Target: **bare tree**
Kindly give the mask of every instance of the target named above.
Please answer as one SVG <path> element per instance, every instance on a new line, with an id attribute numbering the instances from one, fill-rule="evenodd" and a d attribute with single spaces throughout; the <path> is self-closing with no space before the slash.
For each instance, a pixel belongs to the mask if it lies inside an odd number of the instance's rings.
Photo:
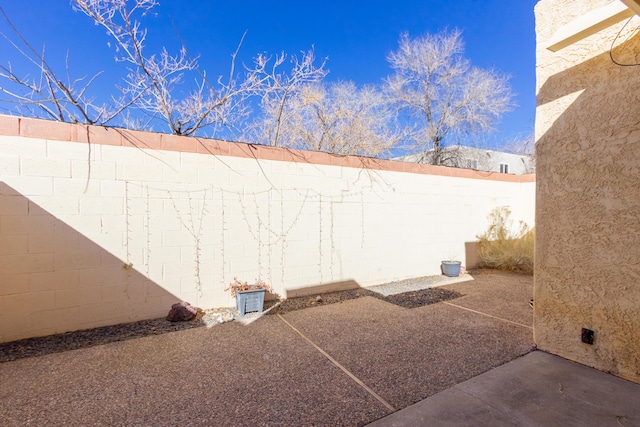
<path id="1" fill-rule="evenodd" d="M 240 134 L 239 130 L 250 115 L 249 97 L 259 96 L 275 105 L 280 98 L 284 103 L 288 92 L 303 82 L 315 81 L 325 76 L 324 63 L 316 68 L 312 49 L 299 60 L 294 56 L 292 71 L 288 74 L 282 70 L 287 55 L 283 53 L 274 57 L 262 54 L 257 55 L 250 66 L 235 67 L 242 40 L 231 58 L 228 74 L 212 82 L 204 70 L 199 69 L 198 58 L 191 55 L 183 43 L 180 51 L 172 55 L 165 47 L 157 54 L 147 52 L 146 45 L 147 32 L 139 20 L 158 6 L 157 0 L 71 0 L 74 10 L 81 12 L 105 29 L 116 52 L 116 62 L 124 64 L 126 68 L 124 80 L 116 87 L 120 94 L 101 106 L 88 96 L 87 90 L 101 72 L 89 79 L 70 79 L 67 66 L 67 79 L 62 79 L 44 58 L 44 54 L 35 50 L 13 25 L 0 8 L 15 37 L 0 33 L 38 72 L 38 77 L 20 76 L 10 66 L 0 66 L 0 77 L 11 86 L 1 86 L 0 90 L 8 95 L 21 114 L 64 121 L 104 125 L 113 123 L 117 117 L 119 125 L 139 129 L 151 129 L 159 123 L 174 135 L 201 135 L 214 136 L 222 129 L 234 138 Z"/>
<path id="2" fill-rule="evenodd" d="M 464 48 L 460 30 L 410 39 L 406 33 L 401 36 L 398 50 L 388 55 L 388 60 L 395 73 L 386 80 L 386 86 L 390 96 L 395 102 L 399 110 L 408 112 L 412 121 L 415 120 L 416 126 L 413 138 L 422 155 L 422 161 L 438 165 L 445 164 L 446 156 L 454 152 L 446 153 L 445 149 L 447 140 L 455 136 L 470 135 L 480 131 L 489 131 L 505 111 L 512 107 L 512 95 L 507 77 L 490 70 L 485 70 L 474 67 L 464 57 Z"/>
<path id="3" fill-rule="evenodd" d="M 235 62 L 238 50 L 232 56 L 229 75 L 226 79 L 220 78 L 215 82 L 211 82 L 207 77 L 205 72 L 199 69 L 197 59 L 190 55 L 184 44 L 177 54 L 170 54 L 164 47 L 159 55 L 153 54 L 147 56 L 145 49 L 146 29 L 142 28 L 138 17 L 147 14 L 159 3 L 155 0 L 113 1 L 94 0 L 72 0 L 74 8 L 93 19 L 95 23 L 105 28 L 109 36 L 115 41 L 117 60 L 128 64 L 128 72 L 125 82 L 124 91 L 137 101 L 135 105 L 153 118 L 161 117 L 172 133 L 178 135 L 191 135 L 206 127 L 226 126 L 231 128 L 234 122 L 248 114 L 245 101 L 255 90 L 259 89 L 265 78 L 264 67 L 268 64 L 263 56 L 257 58 L 254 69 L 249 71 L 243 79 L 238 80 L 235 70 Z M 183 97 L 175 97 L 175 88 L 183 82 L 185 73 L 194 74 L 195 88 Z"/>
<path id="4" fill-rule="evenodd" d="M 0 78 L 6 83 L 0 87 L 0 91 L 9 96 L 10 102 L 21 115 L 46 118 L 52 120 L 75 123 L 106 125 L 136 101 L 136 97 L 131 97 L 121 94 L 116 98 L 112 98 L 110 104 L 99 104 L 87 94 L 91 85 L 101 73 L 97 73 L 92 77 L 71 78 L 68 63 L 68 52 L 66 59 L 67 66 L 64 78 L 60 76 L 45 58 L 45 52 L 44 47 L 40 53 L 25 39 L 14 25 L 0 6 L 0 12 L 11 30 L 12 36 L 4 32 L 0 32 L 1 36 L 36 70 L 36 75 L 32 77 L 28 75 L 18 75 L 9 61 L 6 65 L 0 65 Z"/>
<path id="5" fill-rule="evenodd" d="M 359 88 L 352 82 L 339 82 L 327 85 L 316 83 L 303 85 L 290 95 L 286 102 L 264 105 L 263 134 L 271 137 L 277 134 L 277 138 L 272 138 L 269 142 L 273 145 L 347 155 L 376 156 L 386 151 L 401 139 L 401 133 L 393 123 L 394 115 L 382 93 L 373 86 L 366 86 Z"/>
<path id="6" fill-rule="evenodd" d="M 325 69 L 326 58 L 318 67 L 315 63 L 314 49 L 305 52 L 301 52 L 301 56 L 291 56 L 292 69 L 289 74 L 279 73 L 277 68 L 285 61 L 287 55 L 283 53 L 275 59 L 273 66 L 268 73 L 268 78 L 264 80 L 260 98 L 260 103 L 262 115 L 246 128 L 242 138 L 246 140 L 265 145 L 276 146 L 282 146 L 282 140 L 285 124 L 288 120 L 289 110 L 288 105 L 300 92 L 307 84 L 321 81 L 329 72 Z"/>
<path id="7" fill-rule="evenodd" d="M 499 149 L 502 151 L 515 154 L 522 156 L 522 162 L 523 162 L 527 173 L 535 173 L 535 163 L 536 159 L 535 150 L 535 136 L 533 131 L 529 131 L 531 132 L 518 134 L 509 141 L 508 141 Z M 524 160 L 528 158 L 528 161 Z"/>
<path id="8" fill-rule="evenodd" d="M 528 156 L 533 157 L 535 156 L 535 136 L 533 131 L 530 132 L 517 134 L 513 139 L 505 143 L 502 149 L 504 151 L 516 154 Z"/>

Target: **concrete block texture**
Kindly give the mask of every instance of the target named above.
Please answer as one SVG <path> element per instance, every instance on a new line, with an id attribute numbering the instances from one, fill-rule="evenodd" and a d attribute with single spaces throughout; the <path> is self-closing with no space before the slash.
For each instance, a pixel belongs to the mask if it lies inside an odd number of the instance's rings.
<path id="1" fill-rule="evenodd" d="M 3 176 L 12 176 L 10 175 L 16 176 L 20 174 L 20 165 L 18 157 L 4 156 L 6 157 L 0 156 L 0 175 Z"/>
<path id="2" fill-rule="evenodd" d="M 28 276 L 24 274 L 2 274 L 0 277 L 0 282 L 2 285 L 0 288 L 0 295 L 4 295 L 21 294 L 28 293 L 30 289 L 29 284 Z"/>
<path id="3" fill-rule="evenodd" d="M 640 189 L 637 178 L 640 174 L 640 145 L 636 143 L 640 124 L 637 108 L 640 97 L 638 91 L 629 89 L 640 85 L 640 76 L 634 67 L 622 67 L 612 61 L 612 57 L 623 63 L 640 63 L 640 39 L 631 36 L 637 26 L 619 22 L 553 54 L 544 47 L 559 28 L 586 13 L 608 4 L 608 0 L 542 0 L 536 5 L 537 65 L 536 161 L 537 167 L 535 301 L 535 339 L 539 348 L 640 383 L 640 290 L 638 286 L 640 249 Z M 585 343 L 582 339 L 582 328 L 594 331 L 593 343 Z"/>
<path id="4" fill-rule="evenodd" d="M 363 286 L 440 273 L 440 260 L 448 253 L 457 253 L 464 263 L 465 244 L 487 228 L 486 215 L 499 203 L 509 204 L 517 219 L 533 225 L 534 179 L 504 175 L 496 178 L 429 167 L 416 167 L 417 173 L 405 173 L 397 162 L 379 161 L 371 165 L 378 169 L 371 173 L 362 172 L 363 163 L 321 153 L 292 153 L 278 149 L 256 149 L 244 144 L 141 133 L 128 133 L 113 129 L 72 126 L 68 137 L 56 139 L 56 134 L 44 135 L 41 123 L 28 136 L 8 134 L 0 137 L 0 159 L 11 158 L 30 167 L 2 177 L 0 184 L 0 275 L 3 279 L 0 304 L 21 303 L 21 309 L 2 314 L 10 320 L 0 322 L 0 341 L 126 321 L 165 316 L 172 303 L 184 300 L 203 308 L 235 305 L 225 288 L 236 277 L 242 281 L 267 280 L 278 294 L 286 296 L 286 290 L 351 281 Z M 51 306 L 34 305 L 14 296 L 34 294 L 51 296 Z M 28 318 L 45 319 L 34 323 Z"/>

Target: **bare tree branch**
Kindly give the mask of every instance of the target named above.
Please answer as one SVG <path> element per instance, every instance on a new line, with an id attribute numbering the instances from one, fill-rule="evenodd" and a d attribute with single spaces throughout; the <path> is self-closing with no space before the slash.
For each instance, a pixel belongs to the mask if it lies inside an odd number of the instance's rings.
<path id="1" fill-rule="evenodd" d="M 464 57 L 464 48 L 460 30 L 410 39 L 406 33 L 401 36 L 398 50 L 388 56 L 389 63 L 396 72 L 386 80 L 386 89 L 400 111 L 406 111 L 416 120 L 417 126 L 413 138 L 422 154 L 423 161 L 434 164 L 446 164 L 443 152 L 448 139 L 457 136 L 489 131 L 502 115 L 512 107 L 512 95 L 507 77 L 490 70 L 483 70 L 472 66 Z"/>
<path id="2" fill-rule="evenodd" d="M 309 83 L 299 87 L 294 91 L 287 93 L 289 98 L 280 97 L 276 103 L 265 103 L 265 116 L 263 124 L 264 135 L 278 135 L 277 143 L 280 146 L 348 155 L 377 156 L 385 152 L 402 138 L 402 134 L 393 123 L 393 115 L 382 93 L 372 86 L 357 88 L 353 82 L 339 82 L 326 86 L 320 83 Z"/>
<path id="3" fill-rule="evenodd" d="M 6 66 L 0 66 L 0 78 L 11 83 L 12 87 L 1 86 L 0 90 L 11 98 L 17 109 L 23 114 L 40 117 L 67 122 L 104 125 L 110 121 L 131 104 L 133 100 L 127 101 L 123 98 L 118 100 L 116 109 L 112 111 L 104 105 L 96 105 L 91 98 L 87 98 L 87 90 L 102 73 L 97 73 L 89 79 L 83 78 L 71 79 L 68 63 L 68 53 L 66 59 L 66 83 L 61 80 L 45 58 L 44 47 L 41 53 L 35 50 L 31 44 L 25 39 L 0 6 L 0 12 L 17 40 L 12 39 L 7 33 L 0 32 L 1 36 L 24 58 L 38 71 L 38 78 L 22 77 L 17 75 L 13 70 L 10 63 Z M 2 102 L 11 102 L 6 99 Z"/>
<path id="4" fill-rule="evenodd" d="M 105 30 L 115 51 L 115 61 L 124 65 L 124 77 L 117 87 L 119 97 L 112 96 L 109 105 L 98 105 L 90 96 L 90 88 L 103 72 L 96 73 L 93 77 L 72 79 L 66 54 L 66 84 L 46 61 L 44 53 L 37 52 L 19 32 L 0 8 L 15 37 L 0 33 L 11 46 L 37 70 L 37 77 L 20 76 L 9 65 L 0 67 L 0 79 L 10 83 L 0 89 L 9 99 L 0 101 L 12 103 L 18 109 L 38 117 L 42 116 L 61 121 L 105 125 L 119 118 L 119 124 L 148 130 L 159 122 L 175 135 L 201 135 L 214 136 L 221 128 L 236 136 L 245 132 L 240 131 L 250 114 L 250 97 L 257 97 L 267 104 L 280 105 L 277 121 L 281 120 L 287 100 L 302 84 L 321 80 L 326 74 L 324 61 L 319 67 L 314 64 L 313 50 L 303 53 L 300 59 L 291 56 L 292 66 L 289 74 L 281 69 L 287 57 L 284 53 L 271 57 L 263 54 L 257 55 L 250 66 L 237 67 L 238 56 L 245 34 L 231 56 L 228 75 L 212 81 L 198 65 L 198 58 L 190 54 L 179 34 L 181 49 L 175 54 L 163 48 L 158 53 L 149 53 L 146 44 L 148 32 L 141 24 L 141 17 L 152 13 L 158 4 L 157 0 L 70 0 L 75 11 L 79 11 Z M 280 130 L 278 125 L 274 136 L 273 145 L 278 143 Z"/>
<path id="5" fill-rule="evenodd" d="M 284 52 L 274 58 L 272 63 L 270 58 L 260 54 L 255 61 L 258 72 L 263 81 L 262 85 L 258 93 L 263 116 L 248 127 L 243 136 L 247 140 L 266 145 L 277 146 L 286 146 L 282 141 L 283 126 L 288 113 L 285 108 L 292 98 L 298 95 L 300 91 L 307 84 L 321 81 L 329 72 L 325 69 L 326 59 L 318 66 L 315 65 L 315 55 L 313 48 L 306 52 L 302 52 L 300 57 L 294 55 L 290 57 L 291 69 L 289 73 L 280 70 L 287 58 Z"/>

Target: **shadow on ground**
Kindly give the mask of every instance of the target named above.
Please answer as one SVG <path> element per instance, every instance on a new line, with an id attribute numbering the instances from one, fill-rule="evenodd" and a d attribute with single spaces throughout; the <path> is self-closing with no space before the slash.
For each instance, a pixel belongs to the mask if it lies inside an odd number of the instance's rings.
<path id="1" fill-rule="evenodd" d="M 446 286 L 446 290 L 461 292 L 462 287 L 467 287 L 466 296 L 450 301 L 407 309 L 370 296 L 274 316 L 264 316 L 247 326 L 232 322 L 209 328 L 195 328 L 0 364 L 0 422 L 5 426 L 60 424 L 126 425 L 287 425 L 364 425 L 529 352 L 533 346 L 531 329 L 469 307 L 474 307 L 494 313 L 508 310 L 505 305 L 514 306 L 512 316 L 521 320 L 529 316 L 532 279 L 501 273 L 478 275 L 475 281 Z M 497 298 L 482 300 L 490 289 Z"/>

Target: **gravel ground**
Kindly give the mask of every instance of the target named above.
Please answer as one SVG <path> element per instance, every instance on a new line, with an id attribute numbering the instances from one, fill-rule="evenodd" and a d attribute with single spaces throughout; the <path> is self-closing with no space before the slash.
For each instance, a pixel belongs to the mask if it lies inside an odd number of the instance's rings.
<path id="1" fill-rule="evenodd" d="M 457 292 L 436 288 L 431 288 L 397 294 L 388 296 L 363 288 L 358 289 L 327 293 L 306 297 L 293 298 L 285 300 L 279 303 L 275 302 L 265 302 L 265 309 L 273 308 L 267 314 L 283 314 L 302 309 L 316 306 L 332 304 L 362 297 L 369 296 L 400 306 L 406 308 L 415 308 L 463 296 Z"/>
<path id="2" fill-rule="evenodd" d="M 180 322 L 170 322 L 163 318 L 147 320 L 70 332 L 42 337 L 32 338 L 5 343 L 0 343 L 0 363 L 26 358 L 99 345 L 152 335 L 156 335 L 219 323 L 223 323 L 241 318 L 236 308 L 218 308 L 205 311 L 192 321 Z M 463 296 L 459 293 L 439 288 L 419 289 L 393 295 L 386 295 L 394 284 L 384 285 L 384 293 L 379 293 L 378 287 L 366 289 L 362 288 L 351 290 L 327 293 L 306 297 L 292 298 L 281 301 L 267 301 L 264 308 L 267 314 L 283 314 L 302 309 L 323 305 L 333 304 L 366 296 L 370 296 L 406 308 L 414 308 Z M 413 287 L 432 286 L 438 279 L 420 278 L 415 280 Z M 409 281 L 395 283 L 399 290 L 405 290 Z M 244 317 L 255 317 L 257 313 L 249 313 Z"/>
<path id="3" fill-rule="evenodd" d="M 388 303 L 374 295 L 331 304 L 326 293 L 321 304 L 313 298 L 305 298 L 300 307 L 311 305 L 313 309 L 292 311 L 282 316 L 262 316 L 257 321 L 245 324 L 241 318 L 212 328 L 197 327 L 184 331 L 130 340 L 0 364 L 0 416 L 3 426 L 42 425 L 158 425 L 352 426 L 365 425 L 388 414 L 389 410 L 328 359 L 327 354 L 395 408 L 399 409 L 529 352 L 533 345 L 531 329 L 472 311 L 493 314 L 505 311 L 513 322 L 532 314 L 527 302 L 531 297 L 532 279 L 506 274 L 474 275 L 475 280 L 438 287 L 465 295 L 451 302 L 457 306 L 444 303 L 409 309 Z M 510 307 L 519 308 L 521 313 L 510 313 Z M 315 344 L 306 343 L 296 330 Z M 443 279 L 438 285 L 451 282 Z"/>

